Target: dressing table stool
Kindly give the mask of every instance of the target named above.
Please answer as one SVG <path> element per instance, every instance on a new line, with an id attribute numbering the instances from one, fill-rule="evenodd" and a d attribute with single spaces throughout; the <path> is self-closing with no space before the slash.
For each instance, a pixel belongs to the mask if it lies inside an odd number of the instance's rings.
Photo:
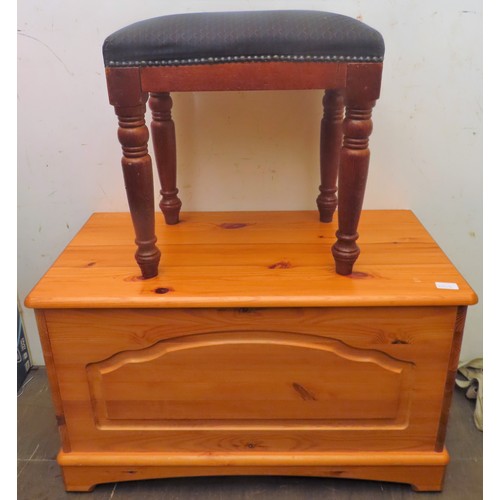
<path id="1" fill-rule="evenodd" d="M 194 13 L 163 16 L 138 22 L 117 31 L 105 40 L 103 50 L 110 104 L 114 106 L 119 121 L 118 137 L 123 149 L 122 165 L 130 210 L 135 231 L 137 248 L 136 257 L 144 278 L 157 277 L 160 258 L 154 223 L 154 195 L 151 159 L 148 153 L 149 132 L 145 122 L 146 103 L 148 99 L 152 114 L 152 137 L 161 186 L 161 208 L 167 224 L 177 224 L 181 205 L 176 184 L 176 157 L 174 124 L 171 115 L 171 92 L 324 89 L 324 114 L 321 125 L 320 144 L 321 185 L 317 202 L 321 222 L 330 222 L 338 203 L 339 217 L 337 239 L 332 248 L 337 274 L 349 275 L 360 251 L 356 243 L 369 163 L 368 141 L 372 128 L 371 113 L 380 91 L 384 45 L 382 36 L 375 30 L 357 20 L 338 14 L 315 11 L 259 11 L 255 12 Z M 339 187 L 337 202 L 337 176 Z"/>

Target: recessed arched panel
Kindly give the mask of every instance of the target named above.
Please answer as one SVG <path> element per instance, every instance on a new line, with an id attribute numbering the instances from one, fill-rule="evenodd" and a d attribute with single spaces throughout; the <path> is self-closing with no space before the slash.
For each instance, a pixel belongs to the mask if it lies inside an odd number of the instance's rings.
<path id="1" fill-rule="evenodd" d="M 381 351 L 351 347 L 340 341 L 318 336 L 281 332 L 245 332 L 235 331 L 184 336 L 159 342 L 144 349 L 123 351 L 106 360 L 88 365 L 87 370 L 96 422 L 100 428 L 172 428 L 237 427 L 268 428 L 290 422 L 290 428 L 300 428 L 312 425 L 332 428 L 401 427 L 406 425 L 410 402 L 409 398 L 413 369 L 413 363 L 395 359 Z"/>

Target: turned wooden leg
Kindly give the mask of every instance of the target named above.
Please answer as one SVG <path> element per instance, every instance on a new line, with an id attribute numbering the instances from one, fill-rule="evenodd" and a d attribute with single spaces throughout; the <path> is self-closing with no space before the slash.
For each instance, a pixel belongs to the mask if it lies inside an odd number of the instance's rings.
<path id="1" fill-rule="evenodd" d="M 328 223 L 332 221 L 333 215 L 337 207 L 337 181 L 339 164 L 340 152 L 342 144 L 342 124 L 344 112 L 344 100 L 341 92 L 334 90 L 326 90 L 324 95 L 323 102 L 324 115 L 321 122 L 320 149 L 320 165 L 321 183 L 319 187 L 320 193 L 316 200 L 320 216 L 320 221 Z"/>
<path id="2" fill-rule="evenodd" d="M 122 165 L 128 201 L 136 236 L 137 251 L 135 256 L 144 278 L 151 278 L 157 275 L 160 256 L 160 252 L 155 243 L 157 239 L 155 235 L 154 220 L 154 192 L 151 159 L 148 153 L 147 145 L 149 137 L 149 133 L 145 123 L 145 114 L 147 94 L 143 94 L 143 104 L 131 106 L 114 106 L 119 122 L 118 137 L 123 149 Z"/>
<path id="3" fill-rule="evenodd" d="M 161 192 L 162 198 L 160 202 L 160 207 L 165 218 L 167 224 L 172 225 L 179 222 L 179 214 L 182 203 L 177 196 L 178 190 L 176 186 L 176 151 L 175 128 L 171 115 L 172 101 L 169 93 L 151 93 L 149 102 L 152 113 L 152 121 L 151 125 L 154 148 L 156 160 L 161 186 Z"/>
<path id="4" fill-rule="evenodd" d="M 361 213 L 368 171 L 370 152 L 368 147 L 369 137 L 372 131 L 371 115 L 375 100 L 347 99 L 346 108 L 346 114 L 343 125 L 344 140 L 340 160 L 338 205 L 338 230 L 336 234 L 337 240 L 332 249 L 336 267 L 336 272 L 341 275 L 348 275 L 352 273 L 353 266 L 359 255 L 360 250 L 356 242 L 358 238 L 357 228 Z"/>

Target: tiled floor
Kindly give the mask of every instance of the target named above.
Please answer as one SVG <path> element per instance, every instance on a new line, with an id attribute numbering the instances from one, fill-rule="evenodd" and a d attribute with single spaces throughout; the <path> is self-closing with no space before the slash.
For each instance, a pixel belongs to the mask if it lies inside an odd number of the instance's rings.
<path id="1" fill-rule="evenodd" d="M 58 449 L 59 441 L 45 368 L 31 370 L 18 398 L 18 500 L 101 499 L 117 500 L 128 499 L 152 500 L 157 499 L 180 500 L 233 500 L 254 499 L 291 500 L 354 499 L 358 500 L 383 498 L 393 500 L 413 497 L 419 500 L 431 499 L 474 500 L 483 498 L 482 481 L 483 450 L 482 443 L 482 433 L 475 428 L 472 417 L 474 404 L 465 398 L 462 392 L 457 390 L 454 395 L 447 436 L 447 446 L 451 456 L 451 462 L 448 467 L 443 493 L 415 493 L 406 485 L 353 480 L 289 477 L 224 477 L 168 479 L 98 485 L 92 493 L 65 493 L 60 471 L 55 459 Z"/>

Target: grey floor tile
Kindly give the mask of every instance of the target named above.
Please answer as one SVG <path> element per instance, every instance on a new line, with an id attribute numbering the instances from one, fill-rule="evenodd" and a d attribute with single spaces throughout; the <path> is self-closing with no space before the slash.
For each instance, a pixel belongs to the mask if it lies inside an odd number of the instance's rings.
<path id="1" fill-rule="evenodd" d="M 17 446 L 17 455 L 18 459 L 55 459 L 60 447 L 60 440 L 53 408 L 48 407 L 24 404 L 18 408 L 17 423 L 18 427 Z"/>
<path id="2" fill-rule="evenodd" d="M 27 404 L 42 407 L 53 408 L 46 370 L 44 367 L 33 367 L 29 372 L 18 394 L 18 407 Z"/>
<path id="3" fill-rule="evenodd" d="M 475 406 L 475 402 L 466 398 L 463 391 L 457 388 L 453 394 L 452 409 L 449 419 L 448 426 L 446 444 L 448 450 L 453 459 L 482 459 L 483 455 L 483 434 L 475 426 L 473 416 Z"/>
<path id="4" fill-rule="evenodd" d="M 383 492 L 385 484 L 364 481 L 333 480 L 324 478 L 280 477 L 211 477 L 207 478 L 181 478 L 139 482 L 118 483 L 113 500 L 128 500 L 139 498 L 146 500 L 152 499 L 179 500 L 220 500 L 224 499 L 239 500 L 294 500 L 311 499 L 318 500 L 343 499 L 370 500 Z M 389 485 L 398 488 L 401 485 Z"/>
<path id="5" fill-rule="evenodd" d="M 99 500 L 110 499 L 111 494 L 115 486 L 114 484 L 98 485 L 92 493 L 69 493 L 65 491 L 60 469 L 55 460 L 42 460 L 18 461 L 17 495 L 17 500 L 59 500 L 64 499 Z"/>

